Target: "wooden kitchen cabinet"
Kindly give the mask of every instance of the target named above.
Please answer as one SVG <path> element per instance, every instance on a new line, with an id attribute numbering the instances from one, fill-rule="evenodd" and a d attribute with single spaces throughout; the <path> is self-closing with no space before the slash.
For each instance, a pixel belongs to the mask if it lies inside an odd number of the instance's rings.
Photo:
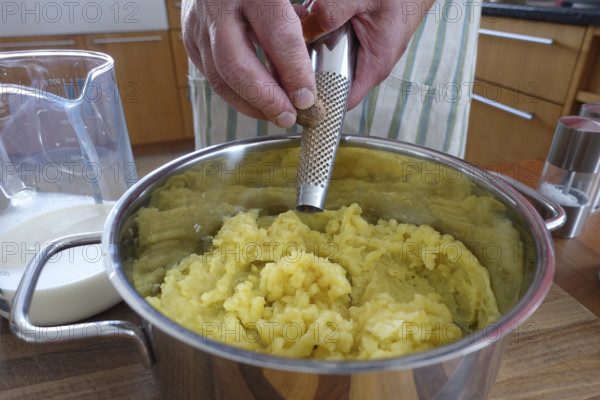
<path id="1" fill-rule="evenodd" d="M 465 159 L 480 164 L 516 161 L 520 159 L 546 158 L 559 117 L 579 112 L 575 102 L 578 95 L 582 93 L 582 78 L 590 76 L 589 63 L 582 65 L 582 57 L 588 57 L 589 50 L 593 50 L 593 45 L 586 45 L 590 31 L 597 28 L 499 17 L 489 18 L 482 16 L 475 75 L 476 81 L 470 114 Z"/>
<path id="2" fill-rule="evenodd" d="M 190 100 L 190 90 L 188 76 L 188 56 L 183 44 L 181 33 L 181 21 L 180 17 L 181 11 L 181 1 L 171 0 L 166 0 L 168 17 L 169 17 L 171 43 L 175 65 L 176 76 L 180 98 L 180 102 L 182 111 L 184 138 L 189 139 L 194 138 L 194 132 L 192 104 Z"/>
<path id="3" fill-rule="evenodd" d="M 84 35 L 85 48 L 110 54 L 115 60 L 115 71 L 123 106 L 126 121 L 132 145 L 172 141 L 184 138 L 181 105 L 170 41 L 169 32 L 160 31 L 156 32 L 113 34 Z"/>
<path id="4" fill-rule="evenodd" d="M 600 27 L 588 27 L 583 41 L 581 53 L 576 66 L 573 83 L 570 88 L 565 105 L 563 109 L 563 114 L 577 114 L 582 104 L 587 103 L 600 103 Z"/>
<path id="5" fill-rule="evenodd" d="M 561 106 L 544 100 L 494 85 L 482 82 L 477 82 L 473 87 L 474 99 L 471 105 L 471 114 L 469 130 L 467 141 L 467 160 L 483 167 L 493 164 L 509 162 L 526 158 L 545 159 L 553 137 L 553 133 L 558 119 L 561 115 Z M 494 101 L 493 105 L 474 98 L 490 98 Z M 509 108 L 497 108 L 497 103 Z M 518 112 L 512 114 L 510 110 Z"/>
<path id="6" fill-rule="evenodd" d="M 170 29 L 175 30 L 181 30 L 181 19 L 180 15 L 181 13 L 182 1 L 178 0 L 166 0 L 167 11 L 169 22 Z"/>
<path id="7" fill-rule="evenodd" d="M 171 43 L 173 50 L 174 59 L 176 71 L 176 76 L 178 87 L 182 88 L 187 86 L 188 82 L 188 58 L 187 53 L 184 47 L 181 35 L 181 31 L 177 30 L 177 31 L 170 31 L 171 39 Z"/>
<path id="8" fill-rule="evenodd" d="M 188 56 L 183 44 L 180 30 L 174 30 L 170 32 L 175 65 L 176 78 L 180 95 L 180 101 L 182 112 L 182 117 L 184 138 L 194 138 L 193 116 L 192 109 L 192 104 L 190 100 L 190 89 L 188 79 Z"/>
<path id="9" fill-rule="evenodd" d="M 111 55 L 115 61 L 115 71 L 132 146 L 187 140 L 194 138 L 191 105 L 188 99 L 189 95 L 187 80 L 187 56 L 180 37 L 180 21 L 181 1 L 165 0 L 168 21 L 169 25 L 168 30 L 102 34 L 83 33 L 40 36 L 6 37 L 0 38 L 0 51 L 46 49 L 77 49 L 97 51 Z"/>
<path id="10" fill-rule="evenodd" d="M 182 105 L 182 117 L 184 137 L 186 139 L 193 139 L 194 137 L 193 115 L 192 106 L 190 98 L 190 94 L 189 87 L 179 89 L 180 101 Z"/>
<path id="11" fill-rule="evenodd" d="M 190 118 L 191 110 L 182 110 L 182 96 L 179 82 L 176 76 L 175 63 L 169 31 L 107 34 L 66 35 L 0 38 L 0 51 L 8 51 L 46 49 L 66 49 L 99 51 L 110 55 L 115 61 L 115 72 L 131 143 L 135 145 L 174 141 L 193 137 L 193 127 L 189 127 L 189 122 L 184 122 L 184 114 Z M 183 105 L 189 108 L 189 100 Z"/>
<path id="12" fill-rule="evenodd" d="M 479 41 L 476 71 L 476 79 L 496 83 L 505 87 L 559 104 L 563 103 L 568 89 L 586 28 L 579 26 L 522 20 L 511 18 L 488 18 L 482 17 Z"/>
<path id="13" fill-rule="evenodd" d="M 589 57 L 591 64 L 589 73 L 587 83 L 583 88 L 589 92 L 599 95 L 600 93 L 600 28 L 596 27 L 593 32 L 593 42 Z M 599 100 L 600 102 L 600 95 Z"/>

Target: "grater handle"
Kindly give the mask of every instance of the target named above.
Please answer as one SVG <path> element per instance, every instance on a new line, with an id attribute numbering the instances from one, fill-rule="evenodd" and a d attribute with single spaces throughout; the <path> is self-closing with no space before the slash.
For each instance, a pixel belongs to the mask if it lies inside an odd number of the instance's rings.
<path id="1" fill-rule="evenodd" d="M 324 106 L 327 112 L 325 119 L 316 127 L 304 128 L 301 143 L 297 183 L 297 210 L 304 213 L 313 213 L 323 211 L 334 165 L 335 158 L 341 135 L 341 131 L 346 111 L 355 66 L 356 40 L 351 24 L 348 22 L 340 28 L 319 38 L 310 44 L 311 54 L 311 59 L 317 83 L 317 96 Z"/>

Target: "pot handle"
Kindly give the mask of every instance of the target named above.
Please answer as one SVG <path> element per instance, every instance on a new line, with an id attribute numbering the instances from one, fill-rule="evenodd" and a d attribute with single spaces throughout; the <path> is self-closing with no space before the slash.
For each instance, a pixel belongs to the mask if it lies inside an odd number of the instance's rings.
<path id="1" fill-rule="evenodd" d="M 486 171 L 486 173 L 490 173 L 498 177 L 525 196 L 539 205 L 544 211 L 544 213 L 540 212 L 540 214 L 544 220 L 547 230 L 552 231 L 558 229 L 566 222 L 566 214 L 563 208 L 557 202 L 534 189 L 513 178 L 494 171 Z"/>
<path id="2" fill-rule="evenodd" d="M 152 354 L 146 336 L 140 327 L 131 322 L 117 320 L 88 323 L 81 323 L 58 326 L 38 326 L 30 322 L 29 314 L 32 298 L 42 269 L 51 257 L 62 250 L 73 247 L 83 245 L 97 244 L 101 242 L 101 232 L 91 232 L 66 236 L 48 242 L 32 260 L 26 269 L 15 294 L 11 311 L 11 328 L 14 334 L 22 340 L 28 342 L 43 343 L 50 340 L 54 343 L 80 339 L 89 338 L 90 326 L 94 327 L 94 336 L 109 337 L 113 338 L 120 337 L 135 341 L 142 359 L 142 363 L 147 367 L 152 366 Z"/>

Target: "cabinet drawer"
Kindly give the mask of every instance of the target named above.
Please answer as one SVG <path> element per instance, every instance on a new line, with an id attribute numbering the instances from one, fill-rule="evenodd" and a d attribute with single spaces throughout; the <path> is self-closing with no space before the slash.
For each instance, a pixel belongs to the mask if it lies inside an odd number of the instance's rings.
<path id="1" fill-rule="evenodd" d="M 594 43 L 594 53 L 590 54 L 590 58 L 594 60 L 590 68 L 591 72 L 589 74 L 589 81 L 585 88 L 587 90 L 595 93 L 600 95 L 600 29 L 599 27 L 596 41 Z"/>
<path id="2" fill-rule="evenodd" d="M 129 34 L 84 35 L 87 48 L 109 54 L 115 59 L 115 71 L 131 142 L 134 145 L 161 142 L 183 138 L 182 119 L 174 64 L 172 56 L 169 32 L 160 31 Z"/>
<path id="3" fill-rule="evenodd" d="M 589 46 L 589 50 L 584 59 L 586 60 L 583 64 L 583 72 L 582 81 L 578 86 L 579 92 L 577 93 L 576 100 L 581 103 L 592 102 L 600 102 L 600 27 L 589 27 L 590 31 L 587 33 L 593 35 Z"/>
<path id="4" fill-rule="evenodd" d="M 486 165 L 534 158 L 545 159 L 549 149 L 557 122 L 561 115 L 561 106 L 494 85 L 477 82 L 473 88 L 474 97 L 471 104 L 469 127 L 466 150 L 466 159 L 479 165 Z M 477 100 L 478 96 L 493 102 Z"/>
<path id="5" fill-rule="evenodd" d="M 505 18 L 482 17 L 479 39 L 476 74 L 478 80 L 493 82 L 514 90 L 560 104 L 564 102 L 585 32 L 585 27 Z"/>
<path id="6" fill-rule="evenodd" d="M 179 88 L 180 100 L 182 110 L 183 126 L 184 138 L 194 138 L 193 112 L 192 108 L 192 104 L 190 100 L 189 93 L 189 88 L 188 87 L 184 88 Z"/>

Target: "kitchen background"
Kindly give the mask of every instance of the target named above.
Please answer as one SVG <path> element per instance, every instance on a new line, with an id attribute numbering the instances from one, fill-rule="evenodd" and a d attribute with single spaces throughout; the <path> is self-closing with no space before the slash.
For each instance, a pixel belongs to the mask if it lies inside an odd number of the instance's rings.
<path id="1" fill-rule="evenodd" d="M 52 48 L 71 49 L 84 49 L 106 53 L 115 59 L 115 70 L 129 134 L 140 176 L 146 173 L 183 152 L 193 150 L 193 130 L 191 106 L 188 100 L 187 56 L 181 40 L 180 17 L 181 2 L 169 0 L 117 1 L 113 0 L 40 2 L 42 1 L 1 1 L 0 51 Z"/>
<path id="2" fill-rule="evenodd" d="M 482 166 L 513 161 L 546 158 L 559 116 L 578 113 L 581 103 L 600 102 L 600 11 L 585 4 L 558 8 L 553 1 L 523 4 L 484 3 L 474 91 L 466 158 Z M 180 38 L 180 2 L 171 0 L 68 0 L 46 1 L 16 0 L 0 2 L 0 51 L 52 48 L 86 49 L 104 52 L 113 56 L 120 91 L 139 176 L 194 148 L 192 112 L 188 97 L 187 57 Z M 512 341 L 512 352 L 500 374 L 490 398 L 587 398 L 598 393 L 597 380 L 598 319 L 600 308 L 598 285 L 597 225 L 589 225 L 580 239 L 556 239 L 558 258 L 556 284 L 540 317 L 521 329 Z M 105 343 L 70 342 L 40 346 L 20 342 L 11 334 L 8 323 L 3 319 L 0 329 L 3 344 L 0 349 L 0 369 L 6 376 L 1 398 L 30 398 L 32 393 L 45 398 L 64 398 L 66 393 L 81 398 L 159 398 L 151 373 L 140 364 L 136 349 L 127 342 L 114 340 L 108 349 Z M 541 172 L 528 169 L 542 164 L 526 163 L 513 172 L 535 175 Z M 122 307 L 112 311 L 109 319 L 127 319 L 131 316 Z M 563 289 L 591 311 L 593 315 L 565 296 Z"/>

